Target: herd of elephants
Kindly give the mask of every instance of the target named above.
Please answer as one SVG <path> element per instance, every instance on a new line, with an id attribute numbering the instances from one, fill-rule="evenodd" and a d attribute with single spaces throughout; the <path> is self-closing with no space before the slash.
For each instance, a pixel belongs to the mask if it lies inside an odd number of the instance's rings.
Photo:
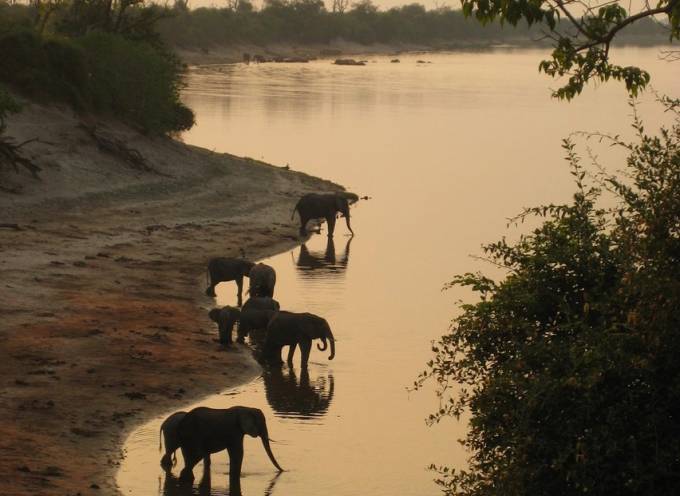
<path id="1" fill-rule="evenodd" d="M 307 376 L 307 367 L 313 340 L 318 338 L 317 348 L 324 352 L 330 344 L 329 361 L 335 357 L 335 339 L 328 323 L 323 317 L 309 313 L 296 313 L 283 310 L 274 298 L 276 272 L 271 266 L 241 258 L 218 257 L 210 260 L 207 267 L 208 285 L 206 295 L 214 297 L 216 284 L 227 281 L 236 281 L 238 305 L 211 309 L 208 317 L 217 324 L 219 346 L 225 350 L 233 346 L 232 331 L 237 327 L 236 341 L 243 344 L 248 336 L 256 358 L 270 370 L 280 370 L 282 365 L 281 352 L 284 345 L 289 347 L 287 361 L 291 367 L 296 348 L 300 347 L 302 375 Z M 198 407 L 188 412 L 176 412 L 165 419 L 160 428 L 166 451 L 161 459 L 161 467 L 169 474 L 176 462 L 175 451 L 180 448 L 185 463 L 179 477 L 179 484 L 193 484 L 193 467 L 203 459 L 205 470 L 209 470 L 211 454 L 227 450 L 230 461 L 229 477 L 230 494 L 239 496 L 244 436 L 260 437 L 268 457 L 279 472 L 283 471 L 272 453 L 265 416 L 260 409 L 243 406 L 236 406 L 226 409 Z M 328 250 L 333 247 L 332 240 L 337 216 L 345 217 L 348 230 L 353 234 L 350 224 L 349 205 L 359 199 L 356 194 L 344 192 L 306 194 L 299 199 L 293 211 L 298 213 L 300 218 L 300 236 L 307 237 L 306 226 L 310 220 L 325 219 L 328 231 Z M 242 304 L 243 277 L 249 277 L 248 301 Z"/>

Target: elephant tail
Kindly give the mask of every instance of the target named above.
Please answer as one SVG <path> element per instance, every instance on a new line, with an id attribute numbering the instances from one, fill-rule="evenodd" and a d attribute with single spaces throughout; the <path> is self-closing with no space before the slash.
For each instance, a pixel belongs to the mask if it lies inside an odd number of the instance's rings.
<path id="1" fill-rule="evenodd" d="M 159 451 L 160 453 L 162 451 L 162 447 L 163 435 L 162 436 L 163 430 L 163 425 L 161 425 L 159 432 Z"/>
<path id="2" fill-rule="evenodd" d="M 294 220 L 295 213 L 299 208 L 299 200 L 298 202 L 295 206 L 292 212 L 291 219 L 292 220 Z"/>

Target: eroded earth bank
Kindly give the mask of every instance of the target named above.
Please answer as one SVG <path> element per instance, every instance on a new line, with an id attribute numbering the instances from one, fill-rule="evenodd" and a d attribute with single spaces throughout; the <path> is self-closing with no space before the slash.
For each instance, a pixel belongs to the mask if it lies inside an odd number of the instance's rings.
<path id="1" fill-rule="evenodd" d="M 54 107 L 28 105 L 9 121 L 8 135 L 20 142 L 34 139 L 20 150 L 41 169 L 38 180 L 23 170 L 0 169 L 0 373 L 0 475 L 5 495 L 71 494 L 115 494 L 114 473 L 123 455 L 119 449 L 126 433 L 143 420 L 254 377 L 260 370 L 245 347 L 231 352 L 218 352 L 213 325 L 206 316 L 214 301 L 204 295 L 206 261 L 213 256 L 238 256 L 241 248 L 253 260 L 289 248 L 299 242 L 290 211 L 303 192 L 341 189 L 331 182 L 251 160 L 192 147 L 167 138 L 149 138 L 119 124 L 95 122 Z"/>

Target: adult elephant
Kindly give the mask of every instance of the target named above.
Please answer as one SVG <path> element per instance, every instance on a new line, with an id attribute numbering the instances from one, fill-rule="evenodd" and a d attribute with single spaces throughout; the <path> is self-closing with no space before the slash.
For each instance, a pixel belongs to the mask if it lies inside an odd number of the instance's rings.
<path id="1" fill-rule="evenodd" d="M 248 277 L 255 263 L 241 258 L 231 258 L 219 257 L 214 258 L 209 261 L 207 270 L 209 287 L 206 290 L 206 295 L 215 297 L 215 286 L 221 282 L 230 281 L 235 281 L 238 289 L 237 295 L 239 308 L 242 304 L 242 299 L 243 277 Z"/>
<path id="2" fill-rule="evenodd" d="M 222 346 L 230 346 L 232 343 L 232 332 L 235 324 L 240 320 L 242 311 L 237 308 L 230 306 L 226 306 L 222 308 L 215 308 L 209 311 L 208 314 L 209 318 L 218 325 L 219 341 Z"/>
<path id="3" fill-rule="evenodd" d="M 250 282 L 249 289 L 249 295 L 252 297 L 268 297 L 272 298 L 274 294 L 274 289 L 276 282 L 276 272 L 271 266 L 261 263 L 257 263 L 251 268 L 249 275 Z"/>
<path id="4" fill-rule="evenodd" d="M 294 218 L 295 211 L 299 213 L 301 223 L 300 230 L 300 236 L 307 236 L 306 225 L 309 220 L 322 218 L 326 220 L 328 228 L 328 236 L 332 237 L 334 232 L 336 217 L 338 213 L 345 217 L 347 228 L 353 234 L 350 224 L 349 204 L 350 200 L 349 194 L 339 193 L 332 193 L 322 194 L 313 193 L 304 195 L 297 203 L 291 218 Z"/>
<path id="5" fill-rule="evenodd" d="M 229 478 L 230 482 L 230 494 L 240 494 L 240 477 L 244 451 L 243 446 L 243 439 L 246 434 L 255 437 L 260 437 L 264 448 L 273 465 L 281 472 L 283 471 L 271 451 L 266 421 L 263 413 L 260 409 L 241 406 L 236 406 L 226 409 L 214 409 L 206 407 L 198 407 L 187 413 L 178 425 L 178 431 L 179 442 L 185 465 L 180 474 L 180 482 L 190 482 L 194 479 L 193 468 L 202 458 L 226 449 L 230 460 Z"/>
<path id="6" fill-rule="evenodd" d="M 330 341 L 330 350 L 329 361 L 335 357 L 335 340 L 329 325 L 325 319 L 310 313 L 297 313 L 281 311 L 272 317 L 267 327 L 265 342 L 262 356 L 265 361 L 275 364 L 282 365 L 281 352 L 283 346 L 289 346 L 287 362 L 291 365 L 296 346 L 301 348 L 301 365 L 303 369 L 307 367 L 311 348 L 312 339 L 321 339 L 323 346 L 317 343 L 318 350 L 323 351 L 327 349 L 327 340 Z"/>
<path id="7" fill-rule="evenodd" d="M 274 314 L 280 310 L 280 306 L 278 302 L 270 297 L 251 297 L 245 303 L 242 308 L 240 315 L 240 319 L 237 336 L 238 343 L 244 343 L 245 337 L 250 335 L 252 343 L 254 331 L 264 331 Z M 260 335 L 254 337 L 256 341 L 264 341 Z"/>

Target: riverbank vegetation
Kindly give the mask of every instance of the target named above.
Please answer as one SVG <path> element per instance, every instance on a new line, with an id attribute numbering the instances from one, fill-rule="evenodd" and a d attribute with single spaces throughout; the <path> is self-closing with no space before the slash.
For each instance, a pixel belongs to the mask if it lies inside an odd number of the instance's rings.
<path id="1" fill-rule="evenodd" d="M 680 482 L 680 388 L 680 345 L 678 308 L 680 301 L 680 119 L 677 102 L 666 101 L 667 109 L 677 112 L 674 126 L 649 135 L 639 119 L 634 124 L 638 139 L 628 144 L 617 137 L 595 137 L 628 152 L 626 172 L 621 176 L 602 173 L 590 178 L 571 140 L 564 145 L 577 188 L 571 204 L 553 205 L 526 210 L 517 220 L 536 216 L 544 220 L 541 226 L 512 245 L 503 240 L 485 247 L 485 254 L 492 263 L 505 269 L 508 275 L 500 282 L 472 272 L 455 278 L 452 284 L 470 287 L 479 297 L 479 302 L 463 306 L 450 331 L 433 346 L 434 357 L 421 379 L 433 378 L 438 385 L 443 407 L 429 419 L 434 423 L 449 415 L 457 417 L 465 410 L 471 413 L 470 429 L 464 444 L 472 453 L 468 470 L 458 471 L 439 466 L 441 486 L 448 495 L 593 494 L 663 495 L 672 493 Z M 606 193 L 617 199 L 615 208 L 603 208 L 600 201 Z M 461 388 L 452 394 L 454 382 Z"/>
<path id="2" fill-rule="evenodd" d="M 335 0 L 330 11 L 322 0 L 266 0 L 258 11 L 248 0 L 233 0 L 227 8 L 200 8 L 189 11 L 181 1 L 175 4 L 175 15 L 159 22 L 159 31 L 166 42 L 177 46 L 209 48 L 214 45 L 225 45 L 239 43 L 265 44 L 279 42 L 300 43 L 328 43 L 337 39 L 364 44 L 381 43 L 407 43 L 446 46 L 485 44 L 493 42 L 529 42 L 541 36 L 539 30 L 531 30 L 525 25 L 507 26 L 495 25 L 483 27 L 466 19 L 463 11 L 444 7 L 429 10 L 417 3 L 381 10 L 369 0 L 352 3 L 347 0 Z M 629 39 L 663 40 L 663 31 L 653 22 L 636 25 Z"/>
<path id="3" fill-rule="evenodd" d="M 132 2 L 96 2 L 85 0 L 69 0 L 61 2 L 35 2 L 28 6 L 0 3 L 0 81 L 17 93 L 33 99 L 67 103 L 79 111 L 110 115 L 137 126 L 146 132 L 157 134 L 189 129 L 193 124 L 193 114 L 180 100 L 183 66 L 180 61 L 160 40 L 155 30 L 155 23 L 165 15 L 165 9 L 155 6 L 148 7 Z"/>
<path id="4" fill-rule="evenodd" d="M 419 388 L 426 380 L 435 380 L 442 407 L 428 418 L 433 424 L 448 416 L 470 415 L 469 431 L 462 444 L 471 452 L 467 470 L 433 465 L 444 494 L 462 496 L 523 495 L 527 494 L 662 495 L 673 493 L 680 484 L 680 362 L 676 359 L 680 351 L 680 185 L 680 100 L 660 96 L 659 100 L 673 124 L 651 134 L 633 109 L 635 138 L 631 141 L 600 133 L 579 135 L 563 144 L 577 190 L 570 203 L 528 209 L 515 219 L 517 224 L 532 217 L 540 226 L 514 243 L 504 240 L 484 246 L 485 258 L 506 273 L 499 281 L 475 272 L 456 277 L 450 285 L 469 287 L 479 298 L 478 302 L 463 305 L 449 332 L 433 345 L 434 357 L 414 385 Z M 667 0 L 636 14 L 627 13 L 616 1 L 588 10 L 582 18 L 570 17 L 572 36 L 556 27 L 554 17 L 568 14 L 565 4 L 545 2 L 540 8 L 521 2 L 465 1 L 464 10 L 484 22 L 499 19 L 515 24 L 522 19 L 549 26 L 554 50 L 540 68 L 552 76 L 569 76 L 555 96 L 569 100 L 579 94 L 589 80 L 621 79 L 633 97 L 645 88 L 651 76 L 638 67 L 620 67 L 610 61 L 609 47 L 618 33 L 639 20 L 663 13 L 671 42 L 680 37 L 680 1 Z M 605 167 L 592 143 L 625 152 L 626 163 Z M 590 164 L 584 166 L 576 140 L 583 139 Z"/>

